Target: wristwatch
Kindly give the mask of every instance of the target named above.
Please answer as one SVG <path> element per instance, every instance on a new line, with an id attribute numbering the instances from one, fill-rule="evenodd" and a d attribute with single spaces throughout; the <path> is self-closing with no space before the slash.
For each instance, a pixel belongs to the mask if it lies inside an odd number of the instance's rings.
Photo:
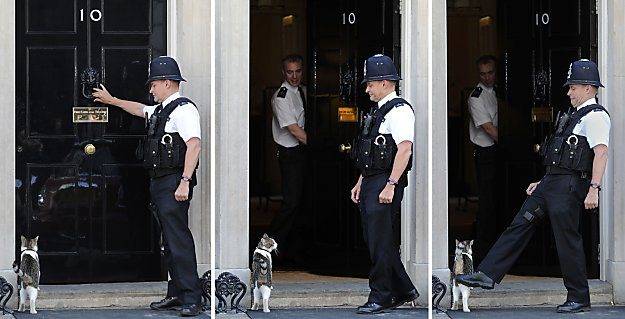
<path id="1" fill-rule="evenodd" d="M 599 191 L 601 191 L 601 185 L 597 183 L 592 183 L 591 182 L 590 187 L 597 189 Z"/>
<path id="2" fill-rule="evenodd" d="M 387 181 L 387 184 L 392 185 L 397 185 L 398 183 L 399 182 L 391 178 L 390 177 Z"/>
<path id="3" fill-rule="evenodd" d="M 189 177 L 182 175 L 182 176 L 181 180 L 184 181 L 189 182 L 191 181 L 191 177 Z"/>

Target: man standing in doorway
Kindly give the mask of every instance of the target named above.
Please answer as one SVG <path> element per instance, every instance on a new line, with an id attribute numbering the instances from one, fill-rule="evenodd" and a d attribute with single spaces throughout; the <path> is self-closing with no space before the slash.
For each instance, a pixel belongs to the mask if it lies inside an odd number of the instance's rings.
<path id="1" fill-rule="evenodd" d="M 583 208 L 593 210 L 598 207 L 601 182 L 607 162 L 610 126 L 610 118 L 605 108 L 598 104 L 596 97 L 599 87 L 603 87 L 600 81 L 597 65 L 591 61 L 584 59 L 571 63 L 566 84 L 573 108 L 558 120 L 555 132 L 543 143 L 540 150 L 547 173 L 540 181 L 530 184 L 526 191 L 528 197 L 510 225 L 499 238 L 480 265 L 477 273 L 455 277 L 457 281 L 468 286 L 493 289 L 495 282 L 500 282 L 519 256 L 533 235 L 537 222 L 547 214 L 550 220 L 554 235 L 565 286 L 568 292 L 566 302 L 556 308 L 558 312 L 577 312 L 590 310 L 590 299 L 582 237 L 579 231 L 579 221 Z"/>
<path id="2" fill-rule="evenodd" d="M 196 184 L 195 173 L 199 158 L 201 133 L 199 112 L 192 101 L 179 95 L 180 81 L 185 81 L 181 75 L 177 62 L 172 57 L 162 56 L 151 61 L 147 84 L 150 85 L 150 91 L 158 105 L 148 106 L 135 102 L 114 98 L 103 85 L 93 93 L 95 101 L 116 106 L 131 114 L 149 119 L 147 137 L 143 154 L 143 160 L 151 178 L 150 185 L 151 201 L 156 207 L 158 217 L 163 233 L 165 252 L 171 278 L 168 284 L 167 297 L 161 301 L 150 304 L 150 308 L 156 310 L 167 310 L 181 307 L 180 316 L 197 316 L 201 311 L 201 290 L 197 270 L 197 264 L 193 237 L 188 225 L 188 211 L 193 188 Z"/>
<path id="3" fill-rule="evenodd" d="M 486 55 L 481 57 L 475 62 L 479 73 L 479 82 L 469 97 L 468 102 L 470 116 L 469 121 L 469 135 L 474 148 L 474 154 L 479 202 L 478 211 L 476 216 L 475 235 L 476 242 L 475 249 L 475 258 L 480 261 L 496 239 L 496 220 L 495 216 L 496 208 L 495 196 L 497 148 L 498 136 L 498 105 L 494 87 L 496 79 L 496 60 L 494 56 Z"/>
<path id="4" fill-rule="evenodd" d="M 419 295 L 405 270 L 400 257 L 399 249 L 394 242 L 393 225 L 395 219 L 399 217 L 399 210 L 407 182 L 407 175 L 412 163 L 412 145 L 414 140 L 415 118 L 412 108 L 406 100 L 397 96 L 396 89 L 397 83 L 400 79 L 393 61 L 387 56 L 379 54 L 366 59 L 363 83 L 366 83 L 366 92 L 376 104 L 364 121 L 361 132 L 355 143 L 354 157 L 361 174 L 356 184 L 351 191 L 351 200 L 360 207 L 364 239 L 368 247 L 372 265 L 369 275 L 370 294 L 366 303 L 357 309 L 357 313 L 368 314 L 379 313 L 417 299 Z"/>
<path id="5" fill-rule="evenodd" d="M 284 81 L 281 86 L 274 94 L 272 98 L 272 108 L 273 112 L 272 125 L 273 140 L 277 143 L 277 155 L 281 174 L 283 201 L 281 211 L 272 221 L 270 228 L 270 234 L 283 249 L 283 254 L 296 260 L 301 251 L 294 251 L 300 247 L 294 247 L 293 242 L 288 239 L 292 232 L 298 218 L 302 211 L 306 162 L 305 146 L 307 142 L 307 134 L 305 128 L 306 88 L 302 85 L 303 71 L 303 58 L 299 55 L 292 54 L 282 58 L 282 70 Z"/>

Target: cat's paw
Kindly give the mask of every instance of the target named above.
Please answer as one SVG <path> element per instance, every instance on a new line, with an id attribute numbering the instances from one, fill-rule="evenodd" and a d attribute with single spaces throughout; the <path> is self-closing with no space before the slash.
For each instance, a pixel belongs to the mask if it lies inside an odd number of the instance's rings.
<path id="1" fill-rule="evenodd" d="M 470 312 L 471 312 L 469 308 L 467 307 L 468 308 L 463 308 L 463 312 L 467 313 Z"/>
<path id="2" fill-rule="evenodd" d="M 451 310 L 458 310 L 458 304 L 454 302 L 452 305 Z"/>
<path id="3" fill-rule="evenodd" d="M 18 312 L 24 312 L 25 310 L 25 304 L 20 304 L 18 308 Z"/>
<path id="4" fill-rule="evenodd" d="M 30 314 L 37 314 L 37 311 L 34 309 L 30 309 Z"/>
<path id="5" fill-rule="evenodd" d="M 251 308 L 251 310 L 255 311 L 258 310 L 259 307 L 258 304 L 254 304 Z"/>
<path id="6" fill-rule="evenodd" d="M 265 309 L 263 309 L 264 314 L 265 313 L 269 313 L 271 311 L 267 308 Z"/>

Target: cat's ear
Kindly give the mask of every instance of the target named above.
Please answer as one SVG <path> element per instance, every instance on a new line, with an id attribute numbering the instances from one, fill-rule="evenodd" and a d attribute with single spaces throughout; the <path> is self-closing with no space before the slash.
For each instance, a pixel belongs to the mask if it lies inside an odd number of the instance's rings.
<path id="1" fill-rule="evenodd" d="M 264 239 L 268 239 L 270 237 L 265 233 L 264 233 L 262 238 Z"/>
<path id="2" fill-rule="evenodd" d="M 21 240 L 22 246 L 25 246 L 26 242 L 26 237 L 22 235 L 21 236 Z"/>
<path id="3" fill-rule="evenodd" d="M 474 242 L 474 240 L 471 240 L 469 243 L 470 246 L 472 246 Z"/>
<path id="4" fill-rule="evenodd" d="M 455 239 L 456 247 L 459 243 L 459 240 L 457 239 Z"/>
<path id="5" fill-rule="evenodd" d="M 34 239 L 34 243 L 37 244 L 38 242 L 39 236 L 36 236 Z"/>

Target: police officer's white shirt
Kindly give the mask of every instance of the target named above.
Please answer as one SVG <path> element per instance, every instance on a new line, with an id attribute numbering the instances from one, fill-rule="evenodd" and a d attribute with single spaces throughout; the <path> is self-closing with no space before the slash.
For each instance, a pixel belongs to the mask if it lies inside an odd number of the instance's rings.
<path id="1" fill-rule="evenodd" d="M 182 139 L 186 142 L 194 137 L 201 138 L 200 116 L 196 106 L 190 103 L 184 103 L 186 104 L 179 105 L 170 115 L 165 127 L 165 133 L 178 133 Z M 181 96 L 179 92 L 176 92 L 164 100 L 162 104 L 164 108 L 168 104 Z M 143 113 L 147 113 L 147 118 L 149 119 L 158 105 L 146 105 L 143 110 Z"/>
<path id="2" fill-rule="evenodd" d="M 414 143 L 415 119 L 414 113 L 411 107 L 405 103 L 401 105 L 393 108 L 385 115 L 384 120 L 381 124 L 379 130 L 379 134 L 391 134 L 397 145 L 398 144 L 404 141 L 409 141 Z M 395 90 L 377 102 L 379 108 L 387 102 L 398 97 Z"/>
<path id="3" fill-rule="evenodd" d="M 596 145 L 603 144 L 607 146 L 609 145 L 609 135 L 611 124 L 609 115 L 603 111 L 592 111 L 583 117 L 579 123 L 573 128 L 573 134 L 585 136 L 591 148 L 595 147 Z M 577 111 L 589 105 L 597 104 L 596 98 L 591 98 L 576 108 Z"/>
<path id="4" fill-rule="evenodd" d="M 488 87 L 480 82 L 477 86 L 483 89 L 479 97 L 469 97 L 468 102 L 470 115 L 469 122 L 469 134 L 471 142 L 476 145 L 483 147 L 488 147 L 494 145 L 495 142 L 481 126 L 486 123 L 491 122 L 493 126 L 498 127 L 498 107 L 496 94 L 493 87 Z"/>
<path id="5" fill-rule="evenodd" d="M 296 124 L 303 129 L 305 128 L 305 111 L 303 106 L 303 102 L 297 87 L 290 85 L 287 81 L 283 82 L 281 87 L 286 87 L 287 91 L 284 98 L 278 97 L 279 89 L 273 94 L 271 102 L 273 111 L 272 126 L 272 131 L 274 140 L 276 143 L 285 147 L 294 147 L 300 144 L 296 137 L 290 133 L 287 126 L 294 124 Z M 306 88 L 301 86 L 305 95 L 306 97 Z"/>

